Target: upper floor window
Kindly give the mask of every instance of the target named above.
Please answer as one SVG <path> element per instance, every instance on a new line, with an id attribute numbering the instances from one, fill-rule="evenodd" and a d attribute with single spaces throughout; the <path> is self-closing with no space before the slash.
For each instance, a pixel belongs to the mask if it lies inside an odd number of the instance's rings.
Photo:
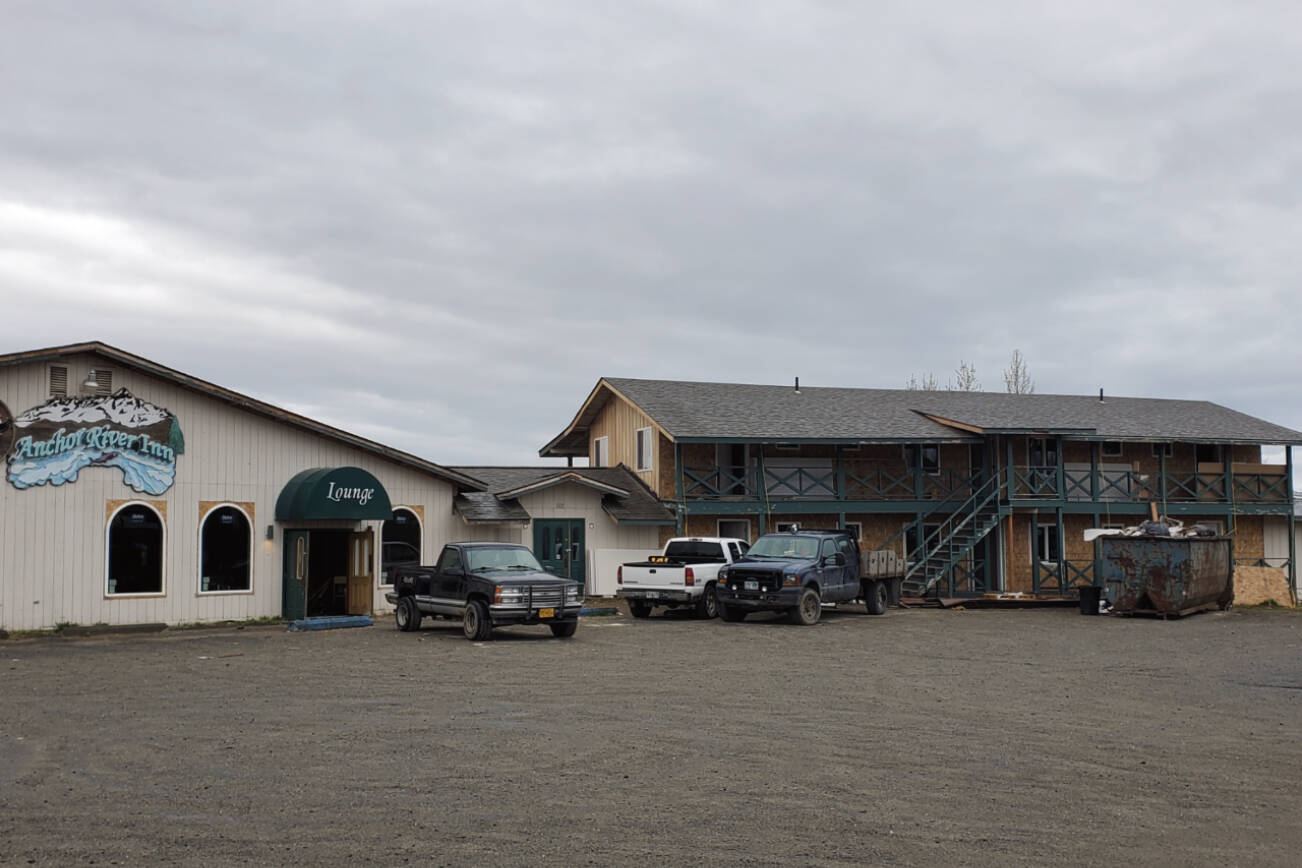
<path id="1" fill-rule="evenodd" d="M 609 465 L 609 439 L 607 435 L 593 439 L 593 452 L 592 461 L 594 467 L 605 467 Z"/>
<path id="2" fill-rule="evenodd" d="M 200 593 L 251 591 L 251 567 L 252 542 L 251 523 L 244 511 L 234 505 L 224 505 L 211 510 L 203 519 L 200 534 Z"/>
<path id="3" fill-rule="evenodd" d="M 940 457 L 938 444 L 922 444 L 905 446 L 905 455 L 911 469 L 920 466 L 923 473 L 934 475 L 940 473 Z"/>
<path id="4" fill-rule="evenodd" d="M 1045 468 L 1058 466 L 1059 461 L 1057 440 L 1053 438 L 1030 438 L 1028 442 L 1028 464 L 1032 467 Z"/>
<path id="5" fill-rule="evenodd" d="M 1121 457 L 1123 454 L 1123 444 L 1119 441 L 1103 441 L 1101 447 L 1101 455 L 1104 457 Z"/>
<path id="6" fill-rule="evenodd" d="M 653 448 L 654 440 L 652 428 L 646 427 L 636 430 L 636 470 L 641 471 L 649 471 L 653 469 Z"/>
<path id="7" fill-rule="evenodd" d="M 1173 454 L 1173 444 L 1169 442 L 1152 443 L 1152 453 L 1153 457 L 1165 457 L 1170 458 Z"/>
<path id="8" fill-rule="evenodd" d="M 749 519 L 717 519 L 717 531 L 719 537 L 748 540 L 750 536 L 750 523 Z"/>
<path id="9" fill-rule="evenodd" d="M 391 572 L 395 567 L 420 564 L 421 554 L 421 526 L 418 518 L 413 511 L 403 508 L 394 508 L 393 518 L 383 522 L 381 538 L 381 561 L 380 582 L 383 586 L 392 584 Z"/>
<path id="10" fill-rule="evenodd" d="M 153 507 L 143 503 L 129 503 L 115 512 L 109 522 L 107 537 L 106 595 L 113 596 L 163 593 L 164 524 L 160 515 Z"/>
<path id="11" fill-rule="evenodd" d="M 1221 463 L 1223 460 L 1223 451 L 1220 444 L 1208 443 L 1200 443 L 1195 446 L 1196 463 Z"/>

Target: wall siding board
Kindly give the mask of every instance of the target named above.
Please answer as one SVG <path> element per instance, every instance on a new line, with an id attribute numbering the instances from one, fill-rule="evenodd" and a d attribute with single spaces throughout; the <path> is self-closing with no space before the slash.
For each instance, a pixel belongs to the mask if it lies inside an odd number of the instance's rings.
<path id="1" fill-rule="evenodd" d="M 445 542 L 466 537 L 466 525 L 452 511 L 453 487 L 448 482 L 334 440 L 290 426 L 140 372 L 95 361 L 96 366 L 113 368 L 115 386 L 175 413 L 185 438 L 185 452 L 178 457 L 175 484 L 161 496 L 140 496 L 125 485 L 119 470 L 87 467 L 73 483 L 19 490 L 5 481 L 0 488 L 0 629 L 45 629 L 62 622 L 119 624 L 149 622 L 181 623 L 279 616 L 281 611 L 281 547 L 285 526 L 274 521 L 275 502 L 285 483 L 300 470 L 321 466 L 355 465 L 377 476 L 395 503 L 419 505 L 424 513 L 422 544 L 425 552 L 436 552 Z M 166 507 L 165 596 L 140 599 L 106 599 L 104 593 L 106 510 L 109 501 L 161 501 Z M 198 595 L 200 501 L 245 502 L 254 504 L 251 595 Z M 46 401 L 47 365 L 40 363 L 0 368 L 0 397 L 15 415 Z M 92 358 L 69 357 L 69 383 L 83 380 Z M 374 550 L 375 609 L 388 608 L 378 585 L 378 544 Z M 379 540 L 381 523 L 356 522 L 356 530 L 371 528 Z M 265 541 L 266 524 L 276 524 L 275 541 Z M 501 531 L 486 531 L 491 540 Z"/>

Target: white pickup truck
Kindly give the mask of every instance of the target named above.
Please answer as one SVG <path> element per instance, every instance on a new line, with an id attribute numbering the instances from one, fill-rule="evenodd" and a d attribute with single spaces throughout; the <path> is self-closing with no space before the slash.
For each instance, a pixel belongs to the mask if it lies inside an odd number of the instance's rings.
<path id="1" fill-rule="evenodd" d="M 692 607 L 697 617 L 712 618 L 718 615 L 715 583 L 719 569 L 740 559 L 750 547 L 745 540 L 734 538 L 700 537 L 682 537 L 669 540 L 660 555 L 652 556 L 647 562 L 623 564 L 619 569 L 617 596 L 626 600 L 634 618 L 647 618 L 655 606 L 664 606 L 669 608 Z"/>

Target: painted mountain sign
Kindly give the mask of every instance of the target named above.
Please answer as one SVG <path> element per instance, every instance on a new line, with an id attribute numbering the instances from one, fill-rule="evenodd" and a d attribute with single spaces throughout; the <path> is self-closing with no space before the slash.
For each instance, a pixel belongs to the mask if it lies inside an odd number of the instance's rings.
<path id="1" fill-rule="evenodd" d="M 123 388 L 110 396 L 54 398 L 15 417 L 4 440 L 8 441 L 7 478 L 18 489 L 75 482 L 81 470 L 88 466 L 117 468 L 122 472 L 124 484 L 138 492 L 157 496 L 170 488 L 174 482 L 177 456 L 184 452 L 184 439 L 176 418 L 169 411 L 136 398 Z"/>

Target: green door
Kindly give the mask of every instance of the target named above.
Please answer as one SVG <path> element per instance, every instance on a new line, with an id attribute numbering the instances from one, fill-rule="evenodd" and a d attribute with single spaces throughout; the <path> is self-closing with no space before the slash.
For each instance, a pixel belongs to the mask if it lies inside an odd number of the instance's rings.
<path id="1" fill-rule="evenodd" d="M 534 552 L 544 566 L 557 575 L 584 583 L 586 556 L 584 541 L 584 519 L 536 519 L 534 523 Z"/>
<path id="2" fill-rule="evenodd" d="M 282 616 L 287 620 L 298 620 L 305 618 L 307 584 L 309 531 L 286 530 L 283 535 L 283 553 Z"/>

